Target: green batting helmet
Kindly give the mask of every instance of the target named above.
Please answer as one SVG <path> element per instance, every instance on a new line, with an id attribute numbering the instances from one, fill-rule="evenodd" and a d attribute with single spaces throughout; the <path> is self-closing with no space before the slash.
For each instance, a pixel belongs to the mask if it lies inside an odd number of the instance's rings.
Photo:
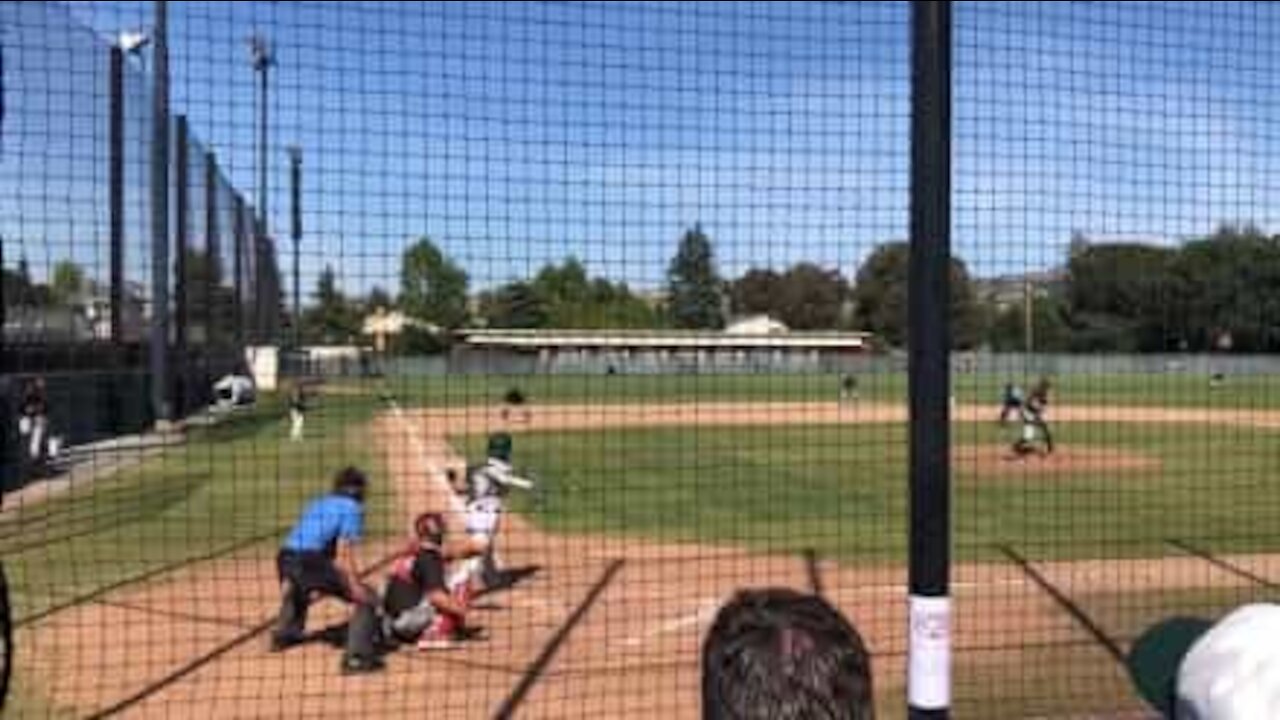
<path id="1" fill-rule="evenodd" d="M 513 441 L 511 435 L 505 432 L 500 432 L 489 435 L 486 453 L 488 458 L 495 458 L 509 463 L 511 459 L 513 445 Z"/>

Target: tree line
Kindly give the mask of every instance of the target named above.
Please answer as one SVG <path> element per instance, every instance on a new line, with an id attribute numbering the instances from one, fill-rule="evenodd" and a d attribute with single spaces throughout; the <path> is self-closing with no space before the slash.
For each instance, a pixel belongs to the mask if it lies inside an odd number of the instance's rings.
<path id="1" fill-rule="evenodd" d="M 273 252 L 264 244 L 259 244 L 255 275 L 240 304 L 242 330 L 237 330 L 235 286 L 220 258 L 202 249 L 183 248 L 181 263 L 175 261 L 174 273 L 182 269 L 184 282 L 175 286 L 171 300 L 176 308 L 180 288 L 185 306 L 189 341 L 194 343 L 224 345 L 232 343 L 240 331 L 249 341 L 260 342 L 277 339 L 290 318 L 284 308 L 279 270 Z M 55 309 L 86 315 L 92 310 L 104 310 L 110 302 L 110 284 L 93 277 L 81 265 L 70 259 L 57 260 L 51 267 L 45 283 L 34 279 L 28 261 L 21 257 L 13 268 L 0 270 L 0 296 L 6 308 Z M 133 281 L 120 290 L 123 304 L 141 314 L 149 299 L 142 284 Z M 28 328 L 28 332 L 40 332 L 38 316 L 37 327 Z M 132 328 L 133 334 L 142 333 L 143 328 Z"/>
<path id="2" fill-rule="evenodd" d="M 1118 242 L 1092 243 L 1081 234 L 1072 239 L 1061 280 L 1037 293 L 1033 303 L 1033 337 L 1036 350 L 1074 352 L 1194 352 L 1228 351 L 1262 353 L 1280 351 L 1280 236 L 1266 234 L 1254 226 L 1223 225 L 1210 235 L 1173 246 Z M 1007 311 L 993 318 L 993 347 L 997 350 L 1021 344 L 1023 331 L 1015 328 Z"/>
<path id="3" fill-rule="evenodd" d="M 905 342 L 907 246 L 904 242 L 886 243 L 875 250 L 861 266 L 852 283 L 837 270 L 804 261 L 782 270 L 751 268 L 737 278 L 727 279 L 718 270 L 712 239 L 698 225 L 685 231 L 667 268 L 665 286 L 659 295 L 641 296 L 624 283 L 591 276 L 577 258 L 545 265 L 531 279 L 512 282 L 478 293 L 468 313 L 467 274 L 426 238 L 407 249 L 402 266 L 399 308 L 410 315 L 445 329 L 469 326 L 521 329 L 554 328 L 597 329 L 722 329 L 732 316 L 769 315 L 796 331 L 868 331 L 876 334 L 883 345 L 898 346 Z M 984 315 L 966 267 L 958 260 L 953 263 L 955 332 L 958 347 L 974 347 L 983 341 Z M 317 318 L 342 315 L 342 301 L 326 290 L 314 311 Z"/>
<path id="4" fill-rule="evenodd" d="M 451 331 L 465 327 L 613 329 L 720 329 L 734 316 L 766 314 L 799 331 L 865 331 L 875 334 L 874 345 L 880 349 L 902 348 L 907 337 L 907 282 L 909 251 L 906 242 L 886 242 L 874 248 L 849 278 L 834 269 L 803 261 L 784 269 L 753 267 L 734 278 L 724 278 L 717 266 L 712 238 L 698 225 L 684 232 L 667 267 L 665 286 L 660 293 L 641 294 L 623 282 L 592 274 L 576 257 L 545 265 L 528 278 L 473 292 L 467 271 L 429 238 L 420 238 L 403 252 L 397 288 L 375 287 L 361 297 L 344 294 L 333 267 L 324 267 L 300 322 L 306 343 L 344 343 L 359 339 L 364 317 L 380 309 L 398 309 L 424 327 L 407 331 L 400 349 L 409 352 L 441 350 Z M 956 350 L 1020 351 L 1026 349 L 1029 328 L 1035 352 L 1280 352 L 1280 236 L 1268 236 L 1255 227 L 1226 225 L 1207 236 L 1173 246 L 1126 242 L 1093 242 L 1077 233 L 1058 268 L 1029 278 L 976 279 L 960 257 L 951 260 L 951 339 Z M 92 282 L 74 262 L 58 262 L 47 285 L 33 282 L 24 262 L 4 276 L 6 303 L 20 297 L 35 305 L 64 304 Z M 217 263 L 188 258 L 187 271 L 205 280 L 187 283 L 192 317 L 223 314 L 230 303 Z"/>

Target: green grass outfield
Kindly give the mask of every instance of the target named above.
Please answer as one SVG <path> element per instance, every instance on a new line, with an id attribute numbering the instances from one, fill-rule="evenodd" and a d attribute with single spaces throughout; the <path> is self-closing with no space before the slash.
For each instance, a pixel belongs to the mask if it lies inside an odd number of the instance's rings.
<path id="1" fill-rule="evenodd" d="M 393 391 L 405 406 L 440 407 L 499 403 L 508 388 L 520 387 L 533 403 L 583 403 L 594 404 L 683 402 L 833 401 L 839 395 L 839 374 L 760 375 L 709 375 L 519 375 L 390 376 L 382 379 L 334 381 L 329 384 L 359 394 L 374 396 L 384 388 Z M 1056 403 L 1083 404 L 1235 408 L 1280 408 L 1280 376 L 1266 375 L 1232 377 L 1222 386 L 1214 389 L 1204 376 L 1167 374 L 1099 374 L 1054 376 Z M 1026 389 L 1036 376 L 957 374 L 952 377 L 955 396 L 959 402 L 998 405 L 1005 381 L 1019 381 Z M 860 397 L 876 401 L 905 401 L 908 392 L 905 373 L 876 373 L 859 375 Z"/>
<path id="2" fill-rule="evenodd" d="M 520 435 L 517 461 L 535 470 L 548 492 L 539 506 L 517 496 L 516 509 L 552 531 L 602 533 L 744 545 L 771 552 L 813 548 L 828 558 L 899 564 L 906 560 L 906 439 L 901 425 L 831 427 L 615 429 Z M 359 393 L 323 398 L 308 418 L 308 441 L 295 446 L 285 441 L 284 406 L 277 397 L 265 396 L 259 408 L 213 428 L 194 431 L 188 444 L 0 521 L 0 547 L 20 620 L 120 583 L 242 547 L 268 561 L 303 500 L 326 489 L 329 476 L 341 463 L 361 463 L 383 476 L 365 425 L 382 406 L 377 394 L 387 388 L 407 407 L 498 401 L 513 378 L 454 377 L 445 379 L 404 378 L 358 384 Z M 1060 443 L 1121 447 L 1159 457 L 1160 471 L 1045 477 L 983 477 L 960 465 L 954 491 L 956 562 L 1000 558 L 993 546 L 1004 541 L 1035 557 L 1097 557 L 1173 554 L 1161 541 L 1172 536 L 1210 545 L 1216 552 L 1279 549 L 1274 529 L 1280 526 L 1280 464 L 1274 432 L 1235 427 L 1065 424 L 1057 426 Z M 541 377 L 518 379 L 535 402 L 830 401 L 838 391 L 836 376 Z M 1215 391 L 1201 378 L 1156 375 L 1060 378 L 1058 402 L 1076 404 L 1203 406 L 1231 408 L 1280 407 L 1280 378 L 1237 378 Z M 1009 692 L 1010 669 L 986 677 L 979 666 L 958 679 L 958 704 L 973 708 Z M 1001 383 L 997 378 L 959 375 L 955 380 L 959 399 L 996 405 Z M 902 375 L 873 375 L 860 379 L 863 398 L 888 401 L 905 397 Z M 375 485 L 369 517 L 373 534 L 396 532 L 385 485 Z M 956 444 L 1001 443 L 1006 437 L 991 424 L 956 424 Z M 1025 687 L 1026 710 L 1040 709 L 1040 689 Z M 17 689 L 30 700 L 34 678 L 19 677 Z M 1096 655 L 1081 652 L 1078 667 L 1096 662 Z M 480 438 L 464 439 L 478 453 Z"/>
<path id="3" fill-rule="evenodd" d="M 327 490 L 334 469 L 348 463 L 374 468 L 375 478 L 381 474 L 364 426 L 376 406 L 355 397 L 324 404 L 308 416 L 307 439 L 299 444 L 288 443 L 284 405 L 269 395 L 257 407 L 214 427 L 193 430 L 188 443 L 138 465 L 72 488 L 68 493 L 19 511 L 0 523 L 0 551 L 9 579 L 17 621 L 75 598 L 145 573 L 244 547 L 263 548 L 264 557 L 273 557 L 274 550 L 305 499 Z M 388 499 L 384 486 L 375 486 L 370 505 L 370 528 L 374 534 L 387 529 Z"/>
<path id="4" fill-rule="evenodd" d="M 514 505 L 541 526 L 556 532 L 603 533 L 748 546 L 767 551 L 792 552 L 810 548 L 842 560 L 905 562 L 907 533 L 906 432 L 902 425 L 878 425 L 826 427 L 618 429 L 524 434 L 517 437 L 516 461 L 536 474 L 545 492 L 540 505 L 518 494 Z M 1059 424 L 1055 433 L 1060 445 L 1123 449 L 1159 459 L 1159 468 L 1144 470 L 993 474 L 959 462 L 954 476 L 954 539 L 958 560 L 1002 560 L 996 547 L 1004 542 L 1043 558 L 1169 555 L 1164 539 L 1214 538 L 1219 550 L 1280 550 L 1280 494 L 1280 462 L 1275 453 L 1276 433 L 1249 428 L 1107 424 Z M 1006 442 L 1010 432 L 992 424 L 957 424 L 952 435 L 957 446 Z M 464 443 L 473 456 L 482 450 L 482 438 L 470 437 Z"/>

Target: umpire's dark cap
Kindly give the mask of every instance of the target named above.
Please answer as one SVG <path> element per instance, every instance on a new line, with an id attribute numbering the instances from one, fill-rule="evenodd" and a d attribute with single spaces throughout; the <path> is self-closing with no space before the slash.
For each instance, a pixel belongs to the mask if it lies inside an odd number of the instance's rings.
<path id="1" fill-rule="evenodd" d="M 368 485 L 368 479 L 362 471 L 353 466 L 349 466 L 336 473 L 334 480 L 334 492 L 351 497 L 362 502 Z"/>

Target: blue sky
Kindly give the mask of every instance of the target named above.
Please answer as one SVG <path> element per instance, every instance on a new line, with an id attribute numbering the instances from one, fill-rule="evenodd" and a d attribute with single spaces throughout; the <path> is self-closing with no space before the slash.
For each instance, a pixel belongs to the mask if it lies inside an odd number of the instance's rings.
<path id="1" fill-rule="evenodd" d="M 641 287 L 658 287 L 683 229 L 697 221 L 713 236 L 722 270 L 731 276 L 750 266 L 812 261 L 850 274 L 876 242 L 906 237 L 909 104 L 908 12 L 906 3 L 264 3 L 171 2 L 173 99 L 237 187 L 254 195 L 254 99 L 243 39 L 256 27 L 275 40 L 280 61 L 272 82 L 272 228 L 287 230 L 285 143 L 303 146 L 306 166 L 304 286 L 328 263 L 351 291 L 395 285 L 399 254 L 412 237 L 428 234 L 465 266 L 479 287 L 528 275 L 544 262 L 575 254 L 596 271 Z M 960 3 L 956 4 L 954 248 L 980 274 L 1016 272 L 1058 263 L 1071 233 L 1169 242 L 1207 232 L 1220 221 L 1249 221 L 1280 230 L 1280 147 L 1280 7 L 1249 3 Z M 66 49 L 43 52 L 44 67 L 70 67 L 63 82 L 36 82 L 40 63 L 27 62 L 25 90 L 10 88 L 3 177 L 21 179 L 21 206 L 0 203 L 8 263 L 14 234 L 48 260 L 66 252 L 105 268 L 105 229 L 105 112 L 83 111 L 107 62 Z M 104 35 L 150 23 L 151 2 L 97 2 L 71 5 L 74 18 Z M 64 135 L 89 149 L 91 167 L 55 158 Z M 18 51 L 8 29 L 5 58 L 33 53 L 34 39 Z M 66 117 L 51 125 L 35 121 L 42 114 Z M 140 66 L 136 92 L 145 101 Z"/>

